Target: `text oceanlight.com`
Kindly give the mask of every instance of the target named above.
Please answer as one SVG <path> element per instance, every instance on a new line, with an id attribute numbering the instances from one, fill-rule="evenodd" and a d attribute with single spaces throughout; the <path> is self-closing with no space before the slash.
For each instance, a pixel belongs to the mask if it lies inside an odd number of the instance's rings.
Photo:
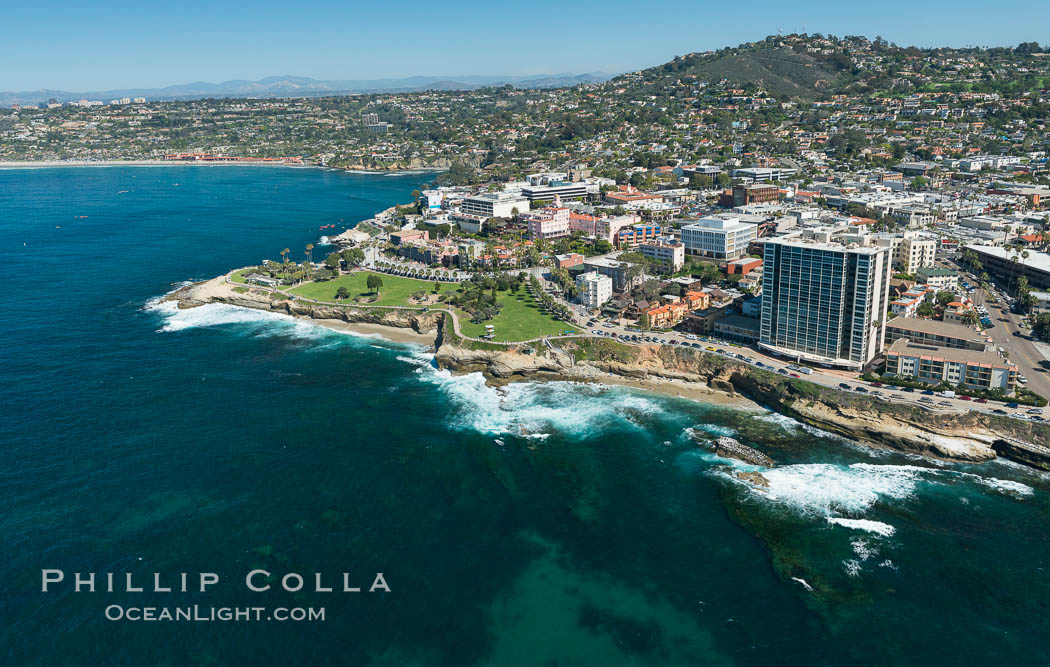
<path id="1" fill-rule="evenodd" d="M 159 621 L 232 622 L 274 621 L 325 621 L 325 608 L 277 607 L 270 609 L 263 607 L 214 607 L 195 605 L 184 607 L 145 607 L 125 606 L 113 604 L 105 607 L 105 617 L 111 621 L 153 622 Z"/>

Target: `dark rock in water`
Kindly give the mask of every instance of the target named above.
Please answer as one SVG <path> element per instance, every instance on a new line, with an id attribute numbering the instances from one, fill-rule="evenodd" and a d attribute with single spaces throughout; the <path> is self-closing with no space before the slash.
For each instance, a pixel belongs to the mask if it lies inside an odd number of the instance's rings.
<path id="1" fill-rule="evenodd" d="M 715 442 L 715 452 L 720 456 L 727 458 L 731 458 L 755 465 L 766 467 L 772 467 L 776 465 L 773 460 L 761 452 L 743 444 L 733 438 L 725 436 L 721 436 Z"/>
<path id="2" fill-rule="evenodd" d="M 762 475 L 761 473 L 753 471 L 737 471 L 733 473 L 735 477 L 756 487 L 763 489 L 769 489 L 769 480 Z"/>
<path id="3" fill-rule="evenodd" d="M 769 457 L 757 450 L 741 443 L 735 439 L 727 436 L 719 436 L 714 442 L 694 436 L 694 440 L 701 444 L 714 449 L 715 453 L 719 456 L 741 461 L 749 464 L 766 467 L 773 467 L 777 464 Z"/>

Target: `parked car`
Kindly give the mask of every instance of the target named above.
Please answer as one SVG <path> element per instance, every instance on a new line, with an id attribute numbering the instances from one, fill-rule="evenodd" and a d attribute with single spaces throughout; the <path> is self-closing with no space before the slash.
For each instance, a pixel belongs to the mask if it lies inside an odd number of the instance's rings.
<path id="1" fill-rule="evenodd" d="M 844 382 L 840 382 L 838 386 L 843 389 L 849 390 L 851 386 Z"/>
<path id="2" fill-rule="evenodd" d="M 1008 411 L 1001 409 L 997 408 L 992 410 L 992 414 L 1006 415 Z"/>
<path id="3" fill-rule="evenodd" d="M 1019 404 L 1015 403 L 1008 403 L 1004 406 L 1009 409 L 1016 409 L 1020 407 Z"/>
<path id="4" fill-rule="evenodd" d="M 790 376 L 796 378 L 800 378 L 801 376 L 797 373 L 790 373 Z"/>
<path id="5" fill-rule="evenodd" d="M 982 404 L 984 404 L 988 403 L 988 400 L 983 398 L 976 398 L 974 402 Z"/>
<path id="6" fill-rule="evenodd" d="M 931 390 L 926 390 L 922 392 L 921 393 L 926 396 L 931 396 L 935 394 L 933 393 L 936 393 Z"/>
<path id="7" fill-rule="evenodd" d="M 968 401 L 972 400 L 970 396 L 965 395 L 961 395 L 957 397 L 960 399 L 958 400 Z"/>
<path id="8" fill-rule="evenodd" d="M 919 402 L 928 403 L 933 403 L 933 400 L 928 397 L 922 396 L 919 400 Z"/>
<path id="9" fill-rule="evenodd" d="M 903 392 L 910 393 L 914 393 L 915 389 L 911 387 L 902 387 L 901 390 Z"/>

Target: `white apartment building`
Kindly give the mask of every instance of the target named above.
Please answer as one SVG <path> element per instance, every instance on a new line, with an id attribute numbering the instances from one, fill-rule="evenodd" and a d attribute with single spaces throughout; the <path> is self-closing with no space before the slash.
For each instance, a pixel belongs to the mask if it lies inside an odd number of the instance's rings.
<path id="1" fill-rule="evenodd" d="M 702 218 L 681 228 L 681 237 L 687 254 L 730 260 L 735 259 L 746 254 L 749 244 L 758 238 L 758 225 L 742 222 L 737 218 L 711 218 Z"/>
<path id="2" fill-rule="evenodd" d="M 933 239 L 905 238 L 895 251 L 894 261 L 906 273 L 911 274 L 921 268 L 931 267 L 935 266 L 935 259 L 938 242 Z"/>
<path id="3" fill-rule="evenodd" d="M 764 244 L 764 266 L 759 344 L 762 348 L 781 355 L 825 365 L 859 369 L 871 361 L 883 347 L 891 270 L 890 249 L 886 247 L 846 245 L 790 237 L 767 240 Z"/>
<path id="4" fill-rule="evenodd" d="M 916 232 L 906 232 L 902 235 L 893 235 L 883 234 L 875 237 L 874 241 L 877 246 L 890 248 L 893 264 L 900 270 L 909 274 L 915 273 L 918 269 L 935 266 L 936 252 L 938 242 L 934 239 L 920 239 Z"/>
<path id="5" fill-rule="evenodd" d="M 1018 372 L 1018 367 L 1005 361 L 996 352 L 940 347 L 911 341 L 907 338 L 900 338 L 894 342 L 887 352 L 886 361 L 886 373 L 896 376 L 913 379 L 930 384 L 945 382 L 953 386 L 961 384 L 971 388 L 988 390 L 998 388 L 1010 393 L 1015 389 Z"/>
<path id="6" fill-rule="evenodd" d="M 1000 169 L 1009 166 L 1020 164 L 1021 158 L 1017 156 L 1005 156 L 983 155 L 960 159 L 958 165 L 959 170 L 972 173 L 980 171 L 985 168 L 996 169 Z"/>
<path id="7" fill-rule="evenodd" d="M 643 243 L 637 246 L 636 250 L 646 257 L 666 267 L 672 272 L 677 272 L 684 266 L 685 256 L 685 244 L 674 242 L 669 243 L 658 241 Z"/>
<path id="8" fill-rule="evenodd" d="M 580 289 L 580 300 L 583 305 L 590 310 L 597 310 L 612 297 L 613 289 L 613 280 L 609 277 L 593 271 L 578 275 L 575 282 Z"/>
<path id="9" fill-rule="evenodd" d="M 525 198 L 515 193 L 498 192 L 500 193 L 484 193 L 464 198 L 460 208 L 463 213 L 489 218 L 493 217 L 508 218 L 513 217 L 515 208 L 519 214 L 530 210 L 530 202 Z"/>

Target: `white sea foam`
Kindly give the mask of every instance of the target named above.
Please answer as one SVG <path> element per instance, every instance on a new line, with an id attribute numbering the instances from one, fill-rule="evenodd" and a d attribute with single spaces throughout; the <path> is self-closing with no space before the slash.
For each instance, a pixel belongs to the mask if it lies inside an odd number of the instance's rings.
<path id="1" fill-rule="evenodd" d="M 805 588 L 805 590 L 812 592 L 813 590 L 812 586 L 804 579 L 797 577 L 791 577 L 792 580 L 797 582 Z"/>
<path id="2" fill-rule="evenodd" d="M 176 306 L 174 312 L 165 312 L 165 322 L 159 331 L 166 332 L 176 332 L 194 328 L 202 328 L 229 325 L 247 325 L 255 334 L 270 335 L 289 335 L 296 338 L 314 340 L 341 333 L 286 314 L 276 313 L 224 304 L 212 303 L 189 309 L 178 310 Z"/>
<path id="3" fill-rule="evenodd" d="M 871 451 L 870 448 L 863 447 L 857 443 L 845 437 L 838 434 L 823 430 L 790 417 L 776 412 L 771 412 L 766 414 L 753 415 L 753 418 L 762 421 L 776 425 L 787 431 L 796 431 L 800 430 L 815 436 L 838 441 L 862 448 L 866 451 Z"/>
<path id="4" fill-rule="evenodd" d="M 453 427 L 492 434 L 546 435 L 554 431 L 565 433 L 583 433 L 596 431 L 604 422 L 637 423 L 638 416 L 662 413 L 655 401 L 632 393 L 595 385 L 564 382 L 536 383 L 515 383 L 499 388 L 489 387 L 480 373 L 457 375 L 428 366 L 420 366 L 420 378 L 435 385 L 447 396 L 452 409 L 449 422 Z"/>
<path id="5" fill-rule="evenodd" d="M 726 436 L 731 437 L 737 435 L 737 431 L 730 427 L 716 424 L 700 424 L 690 430 L 694 434 L 697 429 L 711 435 L 720 436 Z"/>
<path id="6" fill-rule="evenodd" d="M 161 315 L 165 320 L 159 332 L 176 332 L 190 329 L 242 324 L 256 334 L 269 335 L 289 335 L 299 339 L 318 340 L 326 338 L 335 341 L 348 338 L 376 340 L 385 340 L 380 334 L 331 329 L 306 319 L 296 318 L 287 314 L 272 312 L 226 304 L 212 303 L 187 309 L 179 309 L 176 303 L 158 298 L 148 302 L 143 309 Z M 389 349 L 378 345 L 371 345 L 380 349 Z"/>
<path id="7" fill-rule="evenodd" d="M 838 517 L 827 517 L 828 523 L 845 527 L 869 532 L 888 537 L 895 533 L 895 528 L 891 525 L 877 521 L 862 519 L 854 519 Z"/>
<path id="8" fill-rule="evenodd" d="M 429 364 L 433 358 L 431 354 L 421 352 L 417 354 L 401 355 L 396 356 L 397 360 L 417 366 L 424 366 Z"/>
<path id="9" fill-rule="evenodd" d="M 979 483 L 993 490 L 1012 495 L 1023 496 L 1029 496 L 1033 494 L 1033 489 L 1022 483 L 1010 480 L 977 476 Z"/>
<path id="10" fill-rule="evenodd" d="M 864 539 L 853 539 L 850 543 L 855 554 L 859 557 L 861 561 L 865 561 L 879 554 L 878 549 L 872 546 Z"/>
<path id="11" fill-rule="evenodd" d="M 916 486 L 921 480 L 919 469 L 909 466 L 855 464 L 847 467 L 829 464 L 799 464 L 767 469 L 762 474 L 770 482 L 765 496 L 777 502 L 789 505 L 807 514 L 829 516 L 841 513 L 858 514 L 868 509 L 881 499 L 890 500 L 904 500 L 912 496 Z"/>
<path id="12" fill-rule="evenodd" d="M 792 418 L 782 414 L 774 412 L 770 412 L 765 414 L 754 415 L 753 418 L 757 420 L 777 425 L 786 430 L 794 430 L 802 427 L 801 423 Z"/>

